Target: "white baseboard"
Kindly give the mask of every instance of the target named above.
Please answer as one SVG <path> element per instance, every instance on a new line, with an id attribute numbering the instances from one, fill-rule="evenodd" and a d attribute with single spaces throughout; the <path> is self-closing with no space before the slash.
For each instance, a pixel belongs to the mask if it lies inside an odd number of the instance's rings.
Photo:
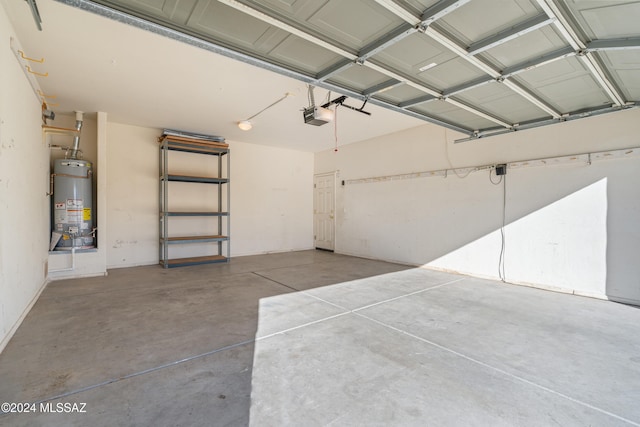
<path id="1" fill-rule="evenodd" d="M 108 276 L 108 272 L 106 271 L 104 272 L 100 272 L 81 274 L 75 275 L 57 276 L 53 276 L 53 278 L 50 274 L 49 280 L 50 282 L 57 281 L 75 279 L 87 278 Z M 54 274 L 55 272 L 51 273 Z"/>

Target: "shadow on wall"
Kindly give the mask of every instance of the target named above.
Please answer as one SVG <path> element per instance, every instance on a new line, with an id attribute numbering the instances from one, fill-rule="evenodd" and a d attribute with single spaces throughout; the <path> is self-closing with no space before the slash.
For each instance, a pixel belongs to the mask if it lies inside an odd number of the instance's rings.
<path id="1" fill-rule="evenodd" d="M 607 296 L 617 301 L 640 304 L 640 265 L 632 259 L 640 250 L 640 188 L 633 183 L 638 181 L 640 158 L 597 161 L 589 165 L 570 165 L 509 169 L 503 181 L 488 171 L 476 172 L 463 179 L 456 176 L 412 179 L 347 185 L 337 192 L 337 251 L 345 253 L 420 265 L 498 279 L 502 248 L 503 194 L 506 188 L 503 270 L 506 281 L 602 297 Z"/>
<path id="2" fill-rule="evenodd" d="M 607 226 L 608 234 L 606 258 L 607 272 L 606 295 L 613 300 L 636 305 L 640 305 L 640 263 L 638 263 L 638 255 L 640 251 L 640 189 L 638 185 L 638 160 L 631 164 L 620 164 L 620 169 L 610 175 L 607 188 L 608 206 Z"/>

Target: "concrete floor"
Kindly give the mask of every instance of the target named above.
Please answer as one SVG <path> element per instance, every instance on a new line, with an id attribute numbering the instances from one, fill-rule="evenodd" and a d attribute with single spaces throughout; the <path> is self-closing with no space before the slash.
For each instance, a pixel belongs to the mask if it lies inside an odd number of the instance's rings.
<path id="1" fill-rule="evenodd" d="M 114 270 L 107 277 L 54 282 L 49 285 L 0 357 L 0 402 L 35 402 L 36 413 L 0 414 L 1 426 L 317 426 L 390 425 L 443 426 L 640 426 L 640 310 L 625 305 L 317 251 L 235 258 L 231 263 L 165 270 L 155 266 Z M 42 413 L 47 408 L 58 410 L 58 402 L 86 413 Z"/>

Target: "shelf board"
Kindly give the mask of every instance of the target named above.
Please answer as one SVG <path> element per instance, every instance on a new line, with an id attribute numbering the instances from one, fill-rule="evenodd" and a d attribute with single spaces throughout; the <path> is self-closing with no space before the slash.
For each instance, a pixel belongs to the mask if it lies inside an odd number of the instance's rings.
<path id="1" fill-rule="evenodd" d="M 159 136 L 158 141 L 162 143 L 163 142 L 174 143 L 179 142 L 188 143 L 196 145 L 219 146 L 217 147 L 228 148 L 228 145 L 222 137 L 209 137 L 205 138 L 193 137 L 178 135 L 164 135 L 160 137 Z"/>
<path id="2" fill-rule="evenodd" d="M 181 182 L 199 183 L 216 184 L 223 184 L 228 182 L 227 178 L 208 177 L 198 176 L 182 175 L 178 175 L 168 174 L 168 181 Z M 160 179 L 162 180 L 163 178 L 161 175 Z"/>
<path id="3" fill-rule="evenodd" d="M 222 156 L 229 153 L 228 144 L 221 142 L 209 141 L 171 136 L 166 136 L 159 139 L 161 149 L 165 148 L 169 150 L 180 151 Z"/>
<path id="4" fill-rule="evenodd" d="M 205 236 L 188 236 L 170 237 L 166 239 L 168 244 L 179 244 L 196 243 L 217 242 L 229 240 L 227 236 L 217 235 L 207 235 Z M 165 239 L 161 238 L 159 242 L 163 243 Z"/>
<path id="5" fill-rule="evenodd" d="M 228 262 L 228 258 L 221 255 L 213 255 L 211 256 L 207 256 L 186 258 L 174 259 L 169 260 L 165 261 L 161 260 L 160 265 L 170 268 L 176 267 L 198 265 L 203 264 Z"/>
<path id="6" fill-rule="evenodd" d="M 168 216 L 212 216 L 216 217 L 221 216 L 227 216 L 230 214 L 227 212 L 215 212 L 195 211 L 185 212 L 171 211 L 164 213 Z M 164 212 L 160 212 L 160 215 L 163 215 L 163 213 Z"/>
<path id="7" fill-rule="evenodd" d="M 228 154 L 228 148 L 221 147 L 217 146 L 197 145 L 186 143 L 178 142 L 180 143 L 174 143 L 172 142 L 167 145 L 166 149 L 173 151 L 179 151 L 200 154 L 212 155 L 221 156 Z"/>

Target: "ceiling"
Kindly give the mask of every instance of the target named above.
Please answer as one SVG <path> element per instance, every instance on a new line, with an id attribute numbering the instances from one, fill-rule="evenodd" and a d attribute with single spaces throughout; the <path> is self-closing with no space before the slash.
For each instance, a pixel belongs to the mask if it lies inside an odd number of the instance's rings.
<path id="1" fill-rule="evenodd" d="M 45 92 L 57 93 L 61 110 L 107 111 L 115 121 L 158 127 L 171 127 L 223 135 L 230 138 L 315 151 L 335 145 L 336 123 L 317 127 L 303 124 L 301 109 L 308 106 L 306 84 L 314 85 L 317 105 L 341 95 L 348 95 L 346 105 L 372 112 L 371 117 L 346 108 L 339 108 L 338 145 L 369 138 L 431 122 L 457 132 L 460 139 L 484 137 L 635 107 L 640 99 L 640 0 L 126 0 L 38 0 L 43 30 L 38 32 L 26 1 L 5 3 L 21 43 L 30 55 L 46 57 L 49 77 L 37 79 Z M 252 116 L 287 93 L 295 94 L 255 117 L 253 130 L 242 133 L 234 123 Z"/>

